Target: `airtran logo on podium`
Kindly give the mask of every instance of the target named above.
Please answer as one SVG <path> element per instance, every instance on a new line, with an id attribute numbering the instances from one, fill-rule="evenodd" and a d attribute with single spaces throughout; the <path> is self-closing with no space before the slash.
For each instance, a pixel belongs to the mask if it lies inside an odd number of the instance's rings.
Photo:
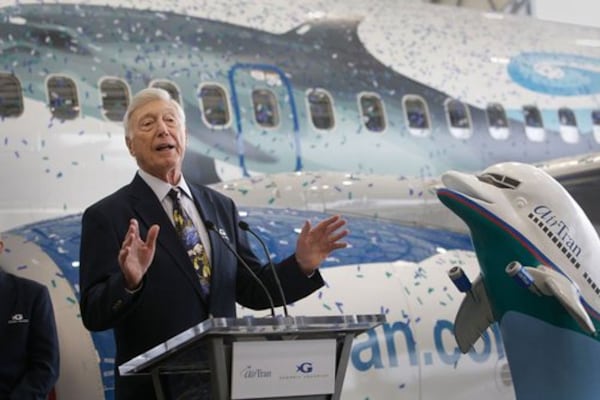
<path id="1" fill-rule="evenodd" d="M 313 363 L 307 361 L 296 365 L 296 374 L 279 375 L 278 379 L 297 379 L 315 377 L 323 377 L 327 375 L 321 374 L 313 374 Z M 240 371 L 240 376 L 244 379 L 265 379 L 273 377 L 273 371 L 258 367 L 254 367 L 249 365 Z"/>
<path id="2" fill-rule="evenodd" d="M 303 396 L 333 393 L 335 386 L 336 346 L 336 339 L 309 339 L 305 340 L 244 341 L 234 342 L 232 346 L 232 377 L 231 387 L 232 399 L 244 399 L 278 397 Z M 310 385 L 305 384 L 310 378 Z"/>
<path id="3" fill-rule="evenodd" d="M 246 379 L 271 378 L 270 377 L 272 376 L 272 372 L 269 370 L 264 370 L 260 368 L 253 368 L 252 366 L 248 366 L 241 371 L 241 376 Z"/>

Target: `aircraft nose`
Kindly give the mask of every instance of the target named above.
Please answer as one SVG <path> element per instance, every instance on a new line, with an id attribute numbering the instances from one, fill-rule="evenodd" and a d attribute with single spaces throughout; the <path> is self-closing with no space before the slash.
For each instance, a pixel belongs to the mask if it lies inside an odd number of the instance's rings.
<path id="1" fill-rule="evenodd" d="M 492 199 L 487 194 L 483 186 L 484 184 L 477 179 L 474 175 L 467 174 L 456 171 L 448 171 L 442 175 L 442 182 L 446 188 L 471 198 L 488 203 L 493 203 Z"/>

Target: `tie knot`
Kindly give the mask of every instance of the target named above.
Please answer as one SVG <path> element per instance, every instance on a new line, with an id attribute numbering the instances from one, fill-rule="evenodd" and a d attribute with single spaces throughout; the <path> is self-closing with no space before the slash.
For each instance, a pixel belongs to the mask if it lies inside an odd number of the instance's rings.
<path id="1" fill-rule="evenodd" d="M 167 195 L 174 201 L 178 201 L 180 197 L 180 192 L 178 187 L 176 188 L 171 188 Z"/>

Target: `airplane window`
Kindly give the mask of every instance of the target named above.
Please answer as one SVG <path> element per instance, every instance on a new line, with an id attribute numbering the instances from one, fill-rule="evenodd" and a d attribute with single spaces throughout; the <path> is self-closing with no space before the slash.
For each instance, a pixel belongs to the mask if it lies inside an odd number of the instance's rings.
<path id="1" fill-rule="evenodd" d="M 267 89 L 257 89 L 252 91 L 252 99 L 255 119 L 258 124 L 263 127 L 270 128 L 276 127 L 279 123 L 279 113 L 277 100 L 273 92 Z"/>
<path id="2" fill-rule="evenodd" d="M 416 136 L 424 137 L 430 135 L 430 121 L 428 109 L 426 103 L 421 97 L 412 95 L 404 96 L 403 102 L 403 106 L 406 119 L 410 133 Z"/>
<path id="3" fill-rule="evenodd" d="M 50 111 L 55 118 L 66 120 L 75 119 L 78 115 L 80 110 L 76 86 L 73 80 L 64 76 L 52 76 L 47 81 L 47 88 Z"/>
<path id="4" fill-rule="evenodd" d="M 558 110 L 559 121 L 560 125 L 560 134 L 563 140 L 567 143 L 577 143 L 579 139 L 579 131 L 578 131 L 576 118 L 574 113 L 571 109 L 563 107 Z"/>
<path id="5" fill-rule="evenodd" d="M 593 135 L 597 143 L 600 143 L 600 109 L 596 109 L 598 110 L 593 110 L 591 115 L 593 127 L 592 125 L 593 132 Z"/>
<path id="6" fill-rule="evenodd" d="M 507 176 L 493 173 L 485 173 L 478 176 L 477 175 L 477 179 L 482 182 L 487 183 L 500 188 L 505 189 L 515 189 L 522 183 L 518 180 L 511 178 Z"/>
<path id="7" fill-rule="evenodd" d="M 129 103 L 129 90 L 127 84 L 122 80 L 114 78 L 106 78 L 101 81 L 100 86 L 102 101 L 103 112 L 106 118 L 111 121 L 122 121 Z"/>
<path id="8" fill-rule="evenodd" d="M 333 128 L 335 122 L 334 118 L 332 101 L 331 97 L 325 90 L 317 88 L 309 90 L 306 97 L 309 105 L 311 120 L 315 128 L 321 130 L 329 130 Z"/>
<path id="9" fill-rule="evenodd" d="M 466 139 L 470 137 L 472 132 L 471 127 L 471 122 L 469 110 L 465 104 L 455 99 L 448 99 L 445 103 L 446 114 L 451 134 L 458 139 Z"/>
<path id="10" fill-rule="evenodd" d="M 540 112 L 538 108 L 534 106 L 523 106 L 523 112 L 525 119 L 526 126 L 531 127 L 542 128 L 543 126 L 542 118 Z"/>
<path id="11" fill-rule="evenodd" d="M 498 103 L 492 103 L 487 106 L 486 111 L 488 119 L 488 122 L 491 127 L 499 128 L 508 127 L 508 122 L 505 111 L 502 105 Z"/>
<path id="12" fill-rule="evenodd" d="M 576 127 L 577 125 L 576 118 L 574 113 L 571 109 L 567 108 L 560 108 L 558 112 L 559 116 L 559 120 L 561 125 L 568 126 Z"/>
<path id="13" fill-rule="evenodd" d="M 600 126 L 600 110 L 593 110 L 592 113 L 592 119 L 593 125 Z"/>
<path id="14" fill-rule="evenodd" d="M 489 130 L 490 135 L 497 140 L 504 140 L 508 138 L 510 133 L 508 127 L 508 121 L 505 110 L 501 104 L 497 103 L 489 103 L 486 108 L 486 112 Z"/>
<path id="15" fill-rule="evenodd" d="M 383 104 L 378 95 L 373 93 L 366 93 L 359 95 L 359 103 L 364 125 L 369 131 L 376 132 L 383 132 L 386 128 L 386 122 Z"/>
<path id="16" fill-rule="evenodd" d="M 156 80 L 152 82 L 151 81 L 150 87 L 156 88 L 160 88 L 165 90 L 170 94 L 171 98 L 178 102 L 180 105 L 181 103 L 180 92 L 178 88 L 176 87 L 174 83 L 164 80 Z"/>
<path id="17" fill-rule="evenodd" d="M 23 112 L 24 107 L 23 104 L 23 98 L 21 86 L 19 80 L 14 75 L 5 73 L 0 73 L 0 118 L 13 117 L 19 117 Z"/>
<path id="18" fill-rule="evenodd" d="M 203 121 L 204 121 L 206 125 L 212 128 L 222 129 L 229 125 L 231 117 L 230 116 L 230 110 L 225 90 L 220 86 L 216 84 L 205 84 L 200 89 L 200 103 Z"/>
<path id="19" fill-rule="evenodd" d="M 536 106 L 527 105 L 523 107 L 523 112 L 525 123 L 525 128 L 526 134 L 529 140 L 536 142 L 541 142 L 545 140 L 545 133 L 541 114 L 539 110 Z"/>

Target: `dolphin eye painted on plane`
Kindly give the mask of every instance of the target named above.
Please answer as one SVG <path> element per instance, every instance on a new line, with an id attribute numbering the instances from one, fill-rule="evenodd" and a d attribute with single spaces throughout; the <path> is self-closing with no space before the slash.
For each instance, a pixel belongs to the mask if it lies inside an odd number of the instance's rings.
<path id="1" fill-rule="evenodd" d="M 484 173 L 477 176 L 477 179 L 482 182 L 495 186 L 502 189 L 509 189 L 514 190 L 522 183 L 518 180 L 507 176 L 494 173 Z"/>
<path id="2" fill-rule="evenodd" d="M 524 208 L 528 203 L 526 199 L 522 197 L 518 197 L 515 199 L 515 203 L 518 208 Z"/>

